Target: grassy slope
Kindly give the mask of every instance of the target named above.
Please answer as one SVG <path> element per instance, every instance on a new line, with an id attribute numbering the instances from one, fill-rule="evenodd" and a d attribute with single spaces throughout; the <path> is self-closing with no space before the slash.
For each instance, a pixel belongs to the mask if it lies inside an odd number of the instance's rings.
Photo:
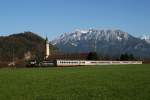
<path id="1" fill-rule="evenodd" d="M 148 65 L 122 65 L 120 66 L 111 66 L 85 67 L 77 68 L 45 68 L 17 69 L 1 69 L 0 72 L 0 100 L 149 100 L 150 96 L 150 66 Z"/>

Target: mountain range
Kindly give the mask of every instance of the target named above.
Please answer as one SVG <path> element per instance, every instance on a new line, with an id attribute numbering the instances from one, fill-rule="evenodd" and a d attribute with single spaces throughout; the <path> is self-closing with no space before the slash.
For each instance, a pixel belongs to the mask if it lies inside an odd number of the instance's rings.
<path id="1" fill-rule="evenodd" d="M 63 34 L 59 37 L 51 41 L 52 44 L 58 48 L 59 48 L 60 52 L 69 53 L 71 53 L 78 52 L 78 53 L 95 51 L 96 52 L 103 55 L 116 56 L 118 56 L 124 53 L 132 54 L 136 57 L 145 58 L 150 58 L 150 38 L 146 37 L 138 38 L 133 36 L 128 33 L 121 30 L 113 29 L 115 30 L 110 29 L 102 30 L 94 29 L 90 29 L 88 30 L 80 30 L 73 32 L 69 33 L 65 33 Z"/>

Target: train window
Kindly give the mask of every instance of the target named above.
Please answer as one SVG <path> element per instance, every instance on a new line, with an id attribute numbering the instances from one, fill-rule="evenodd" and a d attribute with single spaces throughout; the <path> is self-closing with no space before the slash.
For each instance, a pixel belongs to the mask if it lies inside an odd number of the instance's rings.
<path id="1" fill-rule="evenodd" d="M 97 63 L 95 62 L 90 62 L 93 63 Z"/>
<path id="2" fill-rule="evenodd" d="M 84 64 L 86 62 L 80 62 Z"/>

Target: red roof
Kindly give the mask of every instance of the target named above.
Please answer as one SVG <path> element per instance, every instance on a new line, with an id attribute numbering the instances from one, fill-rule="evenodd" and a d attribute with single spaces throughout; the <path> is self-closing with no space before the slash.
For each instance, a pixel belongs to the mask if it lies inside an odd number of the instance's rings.
<path id="1" fill-rule="evenodd" d="M 65 54 L 61 53 L 57 54 L 59 53 L 55 54 L 53 54 L 48 57 L 48 60 L 63 59 L 64 61 L 64 59 L 69 60 L 85 60 L 87 58 L 88 54 L 89 53 L 71 53 Z"/>

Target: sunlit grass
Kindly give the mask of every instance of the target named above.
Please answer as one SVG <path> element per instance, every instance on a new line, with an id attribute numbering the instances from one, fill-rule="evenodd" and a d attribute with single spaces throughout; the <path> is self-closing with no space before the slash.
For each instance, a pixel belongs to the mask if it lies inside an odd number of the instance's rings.
<path id="1" fill-rule="evenodd" d="M 150 65 L 119 65 L 115 66 L 98 66 L 84 67 L 54 68 L 34 68 L 12 69 L 1 69 L 0 72 L 0 100 L 149 100 L 150 98 Z"/>

